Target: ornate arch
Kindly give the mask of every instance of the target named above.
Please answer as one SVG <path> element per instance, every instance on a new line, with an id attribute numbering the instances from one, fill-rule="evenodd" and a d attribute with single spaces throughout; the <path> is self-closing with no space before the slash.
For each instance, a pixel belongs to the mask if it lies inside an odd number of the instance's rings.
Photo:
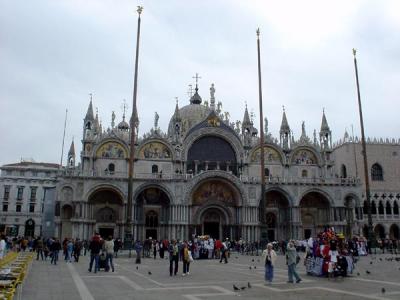
<path id="1" fill-rule="evenodd" d="M 117 186 L 113 184 L 107 184 L 101 183 L 103 184 L 98 184 L 94 186 L 86 192 L 83 198 L 84 200 L 85 198 L 87 202 L 89 202 L 89 198 L 95 193 L 104 190 L 110 190 L 116 193 L 120 198 L 123 204 L 124 203 L 125 204 L 126 203 L 126 199 L 124 194 L 122 190 Z"/>
<path id="2" fill-rule="evenodd" d="M 74 187 L 70 184 L 64 184 L 59 188 L 58 201 L 59 201 L 63 203 L 70 203 L 72 204 L 74 197 Z M 71 190 L 70 191 L 67 196 L 66 192 L 67 190 Z"/>
<path id="3" fill-rule="evenodd" d="M 354 202 L 355 206 L 355 207 L 359 207 L 361 206 L 360 197 L 356 194 L 354 192 L 350 192 L 346 194 L 345 195 L 343 199 L 343 203 L 345 204 L 346 203 L 346 199 L 350 197 L 351 198 L 353 198 L 355 203 Z"/>
<path id="4" fill-rule="evenodd" d="M 307 146 L 297 146 L 291 153 L 289 159 L 289 163 L 292 165 L 314 165 L 321 166 L 322 164 L 322 158 L 320 154 L 314 148 Z M 298 164 L 296 162 L 299 158 L 302 163 Z M 313 154 L 310 156 L 315 156 L 313 157 L 308 157 L 307 154 Z M 303 153 L 298 153 L 302 151 L 303 151 L 305 155 L 300 155 Z M 315 162 L 311 161 L 315 159 L 316 160 Z"/>
<path id="5" fill-rule="evenodd" d="M 135 192 L 133 196 L 133 198 L 136 202 L 136 200 L 141 193 L 145 190 L 149 188 L 155 188 L 159 189 L 165 193 L 168 197 L 170 201 L 170 204 L 172 204 L 174 199 L 173 194 L 170 189 L 166 186 L 162 184 L 156 183 L 144 183 L 137 187 Z"/>
<path id="6" fill-rule="evenodd" d="M 142 142 L 136 151 L 135 156 L 140 159 L 150 159 L 171 160 L 175 160 L 175 154 L 172 145 L 168 142 L 160 138 L 150 137 Z"/>
<path id="7" fill-rule="evenodd" d="M 299 202 L 295 204 L 298 206 L 299 206 L 301 201 L 307 194 L 312 193 L 318 193 L 323 195 L 326 199 L 327 200 L 330 207 L 334 207 L 334 201 L 332 197 L 326 192 L 320 189 L 316 188 L 310 188 L 303 192 L 298 199 Z"/>
<path id="8" fill-rule="evenodd" d="M 237 177 L 233 175 L 223 171 L 214 170 L 212 171 L 208 171 L 195 176 L 193 178 L 190 182 L 190 184 L 186 185 L 184 193 L 184 199 L 192 199 L 193 193 L 201 184 L 207 180 L 212 179 L 220 179 L 225 180 L 225 182 L 231 185 L 238 193 L 239 197 L 238 202 L 238 206 L 242 206 L 249 203 L 246 193 L 243 188 L 240 181 Z"/>
<path id="9" fill-rule="evenodd" d="M 273 187 L 267 187 L 264 193 L 273 192 L 273 191 L 281 193 L 287 200 L 289 204 L 289 206 L 293 206 L 294 204 L 293 198 L 291 196 L 288 191 L 280 187 L 271 186 Z M 262 195 L 261 195 L 258 201 L 258 205 L 260 205 L 262 199 Z"/>
<path id="10" fill-rule="evenodd" d="M 243 157 L 243 148 L 241 142 L 236 135 L 230 132 L 219 127 L 205 127 L 191 133 L 187 136 L 185 138 L 182 149 L 183 159 L 187 161 L 188 152 L 194 142 L 203 137 L 208 136 L 213 136 L 218 137 L 224 140 L 231 145 L 235 153 L 237 161 L 238 163 Z"/>
<path id="11" fill-rule="evenodd" d="M 195 224 L 201 224 L 201 219 L 204 214 L 210 209 L 215 209 L 219 211 L 225 216 L 225 220 L 227 221 L 227 224 L 234 224 L 233 220 L 234 222 L 233 216 L 229 209 L 227 209 L 224 206 L 216 204 L 210 204 L 212 205 L 207 205 L 198 209 L 193 217 L 193 222 L 194 220 Z"/>
<path id="12" fill-rule="evenodd" d="M 119 139 L 113 138 L 107 138 L 103 140 L 99 144 L 94 147 L 93 155 L 96 159 L 100 158 L 123 159 L 128 159 L 129 157 L 129 148 L 127 144 L 123 141 Z"/>
<path id="13" fill-rule="evenodd" d="M 266 151 L 264 155 L 267 159 L 265 161 L 267 165 L 269 162 L 268 157 L 272 156 L 272 163 L 275 164 L 285 164 L 285 156 L 283 152 L 280 148 L 275 145 L 267 143 L 264 143 L 264 149 L 266 149 L 270 148 L 274 151 L 270 151 L 273 153 L 268 154 Z M 250 150 L 247 160 L 248 163 L 256 163 L 260 161 L 255 159 L 261 147 L 257 145 Z M 275 161 L 275 157 L 276 153 L 279 157 L 279 162 Z"/>

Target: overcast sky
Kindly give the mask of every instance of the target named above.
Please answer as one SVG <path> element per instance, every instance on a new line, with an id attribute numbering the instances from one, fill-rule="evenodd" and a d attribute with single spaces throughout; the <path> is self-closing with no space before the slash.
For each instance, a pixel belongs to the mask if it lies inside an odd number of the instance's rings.
<path id="1" fill-rule="evenodd" d="M 134 59 L 137 24 L 136 5 L 143 5 L 138 87 L 138 108 L 140 120 L 140 134 L 147 132 L 153 125 L 154 111 L 160 115 L 159 125 L 165 132 L 178 96 L 180 106 L 188 105 L 187 85 L 193 83 L 192 77 L 196 72 L 200 74 L 199 92 L 204 100 L 208 100 L 210 83 L 215 83 L 217 101 L 222 101 L 224 110 L 229 111 L 232 119 L 242 119 L 245 103 L 254 111 L 258 125 L 258 104 L 256 28 L 261 30 L 261 54 L 263 78 L 264 114 L 268 119 L 270 131 L 277 138 L 284 104 L 288 120 L 296 138 L 300 136 L 303 119 L 310 138 L 314 129 L 319 130 L 323 107 L 335 141 L 342 138 L 346 127 L 351 135 L 352 123 L 356 134 L 360 135 L 352 51 L 353 47 L 359 49 L 357 53 L 366 135 L 370 136 L 399 138 L 400 52 L 400 1 L 234 1 L 230 0 L 174 1 L 94 0 L 44 1 L 1 0 L 0 5 L 0 119 L 1 141 L 0 164 L 18 162 L 21 158 L 32 158 L 36 161 L 59 163 L 60 159 L 65 110 L 68 109 L 65 154 L 74 136 L 77 153 L 81 150 L 82 125 L 89 101 L 89 93 L 93 93 L 93 105 L 97 108 L 104 127 L 109 127 L 111 120 L 111 112 L 115 111 L 117 124 L 121 119 L 123 98 L 127 101 L 130 113 L 132 106 Z"/>

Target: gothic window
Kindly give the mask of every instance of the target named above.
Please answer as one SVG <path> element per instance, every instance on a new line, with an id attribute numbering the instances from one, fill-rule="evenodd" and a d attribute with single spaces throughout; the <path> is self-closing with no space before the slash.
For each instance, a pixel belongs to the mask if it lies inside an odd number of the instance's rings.
<path id="1" fill-rule="evenodd" d="M 393 210 L 393 214 L 398 215 L 399 215 L 399 207 L 397 201 L 394 201 Z"/>
<path id="2" fill-rule="evenodd" d="M 55 216 L 58 217 L 60 216 L 60 210 L 61 212 L 60 206 L 60 202 L 56 202 L 55 209 Z"/>
<path id="3" fill-rule="evenodd" d="M 265 168 L 264 176 L 269 177 L 270 175 L 270 170 L 267 168 Z"/>
<path id="4" fill-rule="evenodd" d="M 86 129 L 90 130 L 91 128 L 91 122 L 87 122 L 86 125 Z"/>
<path id="5" fill-rule="evenodd" d="M 391 205 L 389 201 L 387 201 L 386 204 L 386 213 L 387 215 L 391 215 L 392 213 L 391 209 Z"/>
<path id="6" fill-rule="evenodd" d="M 115 171 L 115 165 L 112 163 L 111 162 L 108 166 L 108 170 L 110 174 L 113 174 Z"/>
<path id="7" fill-rule="evenodd" d="M 366 214 L 368 214 L 368 206 L 367 201 L 364 201 L 363 209 L 363 213 Z"/>
<path id="8" fill-rule="evenodd" d="M 383 215 L 384 213 L 384 207 L 382 201 L 379 201 L 378 211 L 380 215 Z"/>
<path id="9" fill-rule="evenodd" d="M 371 214 L 377 214 L 377 211 L 375 201 L 372 201 L 371 204 Z"/>
<path id="10" fill-rule="evenodd" d="M 347 170 L 345 165 L 343 163 L 341 166 L 341 170 L 340 177 L 343 178 L 347 178 Z"/>
<path id="11" fill-rule="evenodd" d="M 307 178 L 308 177 L 308 173 L 307 170 L 302 170 L 301 174 L 302 178 Z"/>
<path id="12" fill-rule="evenodd" d="M 156 212 L 155 211 L 151 211 L 146 214 L 146 227 L 158 227 L 158 216 Z"/>
<path id="13" fill-rule="evenodd" d="M 381 166 L 377 163 L 375 163 L 371 168 L 371 177 L 373 181 L 383 181 L 383 170 Z"/>
<path id="14" fill-rule="evenodd" d="M 154 173 L 158 173 L 158 165 L 152 165 L 152 171 L 153 175 Z"/>

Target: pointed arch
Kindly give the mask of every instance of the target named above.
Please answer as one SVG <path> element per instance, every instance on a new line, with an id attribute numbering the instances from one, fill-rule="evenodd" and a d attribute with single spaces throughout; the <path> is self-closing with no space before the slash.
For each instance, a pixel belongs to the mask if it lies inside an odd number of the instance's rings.
<path id="1" fill-rule="evenodd" d="M 372 165 L 371 170 L 371 179 L 374 181 L 383 181 L 384 179 L 383 174 L 383 170 L 382 166 L 378 163 L 376 163 Z"/>

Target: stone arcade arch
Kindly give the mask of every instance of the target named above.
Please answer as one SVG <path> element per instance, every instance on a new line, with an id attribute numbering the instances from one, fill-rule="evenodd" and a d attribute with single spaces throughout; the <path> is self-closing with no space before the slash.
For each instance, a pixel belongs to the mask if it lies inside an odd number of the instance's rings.
<path id="1" fill-rule="evenodd" d="M 72 228 L 71 219 L 73 215 L 73 209 L 72 205 L 68 204 L 66 204 L 62 206 L 61 211 L 61 237 L 62 239 L 67 238 L 72 238 Z"/>
<path id="2" fill-rule="evenodd" d="M 191 207 L 192 223 L 189 229 L 189 235 L 198 235 L 207 234 L 219 239 L 228 238 L 238 239 L 240 235 L 239 217 L 240 193 L 233 184 L 225 179 L 219 178 L 207 178 L 196 185 L 191 194 Z"/>
<path id="3" fill-rule="evenodd" d="M 397 224 L 393 224 L 390 226 L 389 233 L 389 238 L 393 240 L 398 240 L 400 239 L 399 226 Z"/>
<path id="4" fill-rule="evenodd" d="M 300 212 L 300 218 L 302 225 L 302 234 L 300 234 L 300 237 L 305 238 L 311 236 L 315 236 L 316 234 L 324 229 L 324 227 L 329 226 L 330 220 L 330 203 L 328 199 L 325 195 L 320 192 L 316 191 L 312 191 L 305 194 L 301 199 L 299 204 Z"/>
<path id="5" fill-rule="evenodd" d="M 385 229 L 383 225 L 381 224 L 377 224 L 374 229 L 375 235 L 377 239 L 385 239 Z"/>
<path id="6" fill-rule="evenodd" d="M 267 230 L 267 239 L 270 241 L 288 239 L 290 236 L 290 204 L 288 198 L 282 191 L 274 189 L 266 191 L 265 198 L 266 203 L 265 208 L 266 218 L 265 218 Z"/>
<path id="7" fill-rule="evenodd" d="M 149 185 L 139 190 L 138 194 L 135 198 L 135 216 L 134 214 L 136 238 L 142 240 L 150 238 L 155 239 L 160 239 L 169 238 L 168 233 L 168 226 L 170 222 L 170 206 L 171 202 L 169 194 L 164 188 L 158 185 Z"/>
<path id="8" fill-rule="evenodd" d="M 122 196 L 119 192 L 111 187 L 100 187 L 91 193 L 88 199 L 89 208 L 91 219 L 95 222 L 94 227 L 94 231 L 98 232 L 103 238 L 107 238 L 108 236 L 119 237 L 123 236 L 124 215 L 125 210 Z"/>

